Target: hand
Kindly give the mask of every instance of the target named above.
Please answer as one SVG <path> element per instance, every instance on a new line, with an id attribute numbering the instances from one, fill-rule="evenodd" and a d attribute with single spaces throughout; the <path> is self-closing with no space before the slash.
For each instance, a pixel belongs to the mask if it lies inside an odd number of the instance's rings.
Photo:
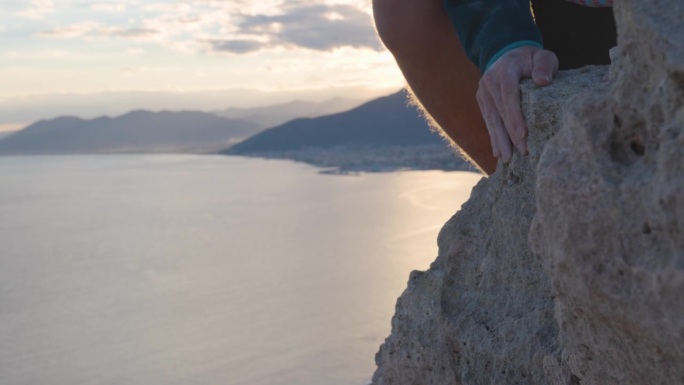
<path id="1" fill-rule="evenodd" d="M 507 163 L 511 161 L 512 154 L 512 147 L 511 142 L 516 146 L 522 155 L 527 155 L 527 128 L 521 108 L 519 83 L 522 78 L 531 77 L 537 86 L 546 86 L 551 83 L 552 78 L 558 67 L 558 61 L 556 56 L 553 52 L 532 46 L 522 46 L 509 51 L 499 58 L 485 73 L 480 80 L 477 95 L 478 102 L 489 133 L 494 157 L 501 158 Z"/>

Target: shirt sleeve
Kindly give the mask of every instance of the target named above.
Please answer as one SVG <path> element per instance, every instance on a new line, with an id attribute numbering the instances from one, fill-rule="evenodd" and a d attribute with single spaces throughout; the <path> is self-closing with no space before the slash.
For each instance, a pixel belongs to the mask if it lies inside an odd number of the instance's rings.
<path id="1" fill-rule="evenodd" d="M 497 59 L 507 51 L 521 46 L 528 45 L 542 47 L 541 33 L 534 23 L 530 6 L 529 0 L 444 0 L 444 5 L 466 53 L 472 62 L 476 64 L 482 73 Z"/>

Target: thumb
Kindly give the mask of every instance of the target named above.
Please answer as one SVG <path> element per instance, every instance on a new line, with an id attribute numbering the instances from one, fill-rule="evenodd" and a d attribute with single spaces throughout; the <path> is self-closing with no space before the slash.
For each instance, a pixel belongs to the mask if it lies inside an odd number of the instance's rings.
<path id="1" fill-rule="evenodd" d="M 552 78 L 558 67 L 558 60 L 555 54 L 549 50 L 538 49 L 533 53 L 532 64 L 532 78 L 535 84 L 539 86 L 545 86 L 551 83 Z"/>

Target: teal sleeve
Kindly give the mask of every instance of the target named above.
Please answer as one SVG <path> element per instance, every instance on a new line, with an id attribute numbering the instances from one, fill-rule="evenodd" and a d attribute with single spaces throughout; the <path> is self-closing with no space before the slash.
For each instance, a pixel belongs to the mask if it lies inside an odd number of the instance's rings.
<path id="1" fill-rule="evenodd" d="M 497 52 L 494 56 L 490 58 L 485 67 L 483 73 L 491 67 L 493 63 L 507 52 L 516 48 L 524 46 L 534 46 L 540 48 L 544 48 L 541 44 L 535 41 L 530 41 L 524 40 L 522 41 L 518 41 L 510 44 L 504 47 Z"/>
<path id="2" fill-rule="evenodd" d="M 444 0 L 444 5 L 466 53 L 472 62 L 483 72 L 499 57 L 510 49 L 525 45 L 534 45 L 542 48 L 542 40 L 541 35 L 533 20 L 529 0 Z"/>

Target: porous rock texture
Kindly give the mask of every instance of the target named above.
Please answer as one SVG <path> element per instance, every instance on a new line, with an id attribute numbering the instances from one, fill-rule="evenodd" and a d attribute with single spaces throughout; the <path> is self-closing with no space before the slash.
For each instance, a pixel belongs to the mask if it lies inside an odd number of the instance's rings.
<path id="1" fill-rule="evenodd" d="M 610 68 L 591 67 L 560 73 L 551 86 L 541 89 L 527 82 L 522 85 L 523 106 L 528 124 L 530 156 L 515 158 L 475 186 L 470 200 L 446 223 L 439 235 L 439 255 L 428 271 L 411 273 L 407 289 L 398 300 L 391 333 L 376 356 L 377 369 L 372 384 L 464 384 L 623 385 L 684 384 L 684 0 L 620 0 L 614 5 L 619 38 Z"/>

